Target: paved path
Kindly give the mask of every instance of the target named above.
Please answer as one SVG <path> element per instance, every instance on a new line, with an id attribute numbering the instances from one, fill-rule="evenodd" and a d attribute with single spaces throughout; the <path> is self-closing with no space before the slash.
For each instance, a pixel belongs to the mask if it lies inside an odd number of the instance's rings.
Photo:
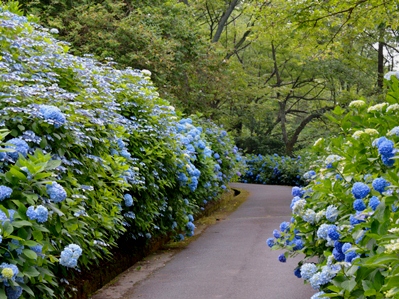
<path id="1" fill-rule="evenodd" d="M 161 268 L 156 271 L 148 278 L 138 283 L 127 291 L 122 298 L 127 299 L 280 299 L 308 299 L 316 292 L 308 285 L 304 285 L 303 280 L 295 277 L 293 272 L 297 259 L 288 259 L 287 263 L 280 263 L 277 259 L 279 252 L 270 250 L 265 244 L 265 240 L 272 235 L 273 229 L 278 228 L 282 221 L 288 221 L 290 217 L 289 205 L 292 197 L 290 187 L 254 185 L 248 184 L 232 184 L 233 187 L 245 189 L 250 192 L 248 200 L 226 219 L 211 226 L 197 239 L 176 255 Z"/>

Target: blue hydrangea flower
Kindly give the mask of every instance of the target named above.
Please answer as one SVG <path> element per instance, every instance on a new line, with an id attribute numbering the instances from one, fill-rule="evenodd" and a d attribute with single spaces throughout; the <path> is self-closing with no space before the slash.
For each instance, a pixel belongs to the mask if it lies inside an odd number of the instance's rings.
<path id="1" fill-rule="evenodd" d="M 273 236 L 276 238 L 280 238 L 281 236 L 281 232 L 276 229 L 274 230 L 273 231 Z"/>
<path id="2" fill-rule="evenodd" d="M 22 287 L 18 286 L 7 286 L 5 289 L 7 298 L 10 299 L 17 299 L 21 296 L 23 291 Z"/>
<path id="3" fill-rule="evenodd" d="M 30 249 L 35 252 L 38 256 L 43 256 L 42 251 L 43 246 L 41 245 L 34 245 L 36 246 L 31 246 Z"/>
<path id="4" fill-rule="evenodd" d="M 301 271 L 299 267 L 294 270 L 294 275 L 299 278 L 302 278 L 301 273 Z"/>
<path id="5" fill-rule="evenodd" d="M 350 243 L 344 243 L 341 248 L 342 248 L 342 252 L 345 254 L 352 246 Z"/>
<path id="6" fill-rule="evenodd" d="M 302 188 L 296 186 L 292 188 L 292 196 L 296 197 L 294 196 L 302 197 L 305 192 Z"/>
<path id="7" fill-rule="evenodd" d="M 40 205 L 36 208 L 35 213 L 36 211 L 36 219 L 38 223 L 43 223 L 47 221 L 48 217 L 48 212 L 47 208 L 42 205 Z"/>
<path id="8" fill-rule="evenodd" d="M 374 212 L 380 203 L 380 199 L 379 201 L 378 197 L 374 196 L 372 196 L 369 201 L 369 202 L 368 206 L 372 208 L 373 211 L 374 209 Z"/>
<path id="9" fill-rule="evenodd" d="M 322 291 L 319 292 L 313 295 L 310 299 L 325 299 L 325 297 L 320 297 L 324 294 L 326 294 Z"/>
<path id="10" fill-rule="evenodd" d="M 55 128 L 58 128 L 66 122 L 66 120 L 65 116 L 58 107 L 47 105 L 39 105 L 39 110 L 42 115 L 43 115 L 44 119 L 52 121 Z"/>
<path id="11" fill-rule="evenodd" d="M 357 211 L 362 211 L 366 209 L 366 206 L 363 200 L 361 199 L 356 199 L 353 203 L 353 208 Z"/>
<path id="12" fill-rule="evenodd" d="M 392 154 L 392 153 L 394 149 L 394 145 L 393 141 L 386 139 L 384 140 L 383 140 L 379 143 L 378 144 L 378 151 L 382 156 L 386 156 Z"/>
<path id="13" fill-rule="evenodd" d="M 327 234 L 330 239 L 335 241 L 339 239 L 340 237 L 340 235 L 338 231 L 337 230 L 337 226 L 335 225 L 330 225 L 328 229 Z"/>
<path id="14" fill-rule="evenodd" d="M 383 155 L 382 154 L 381 159 L 383 163 L 383 164 L 389 167 L 393 166 L 395 162 L 395 161 L 396 160 L 391 158 L 395 155 L 393 153 L 389 155 Z"/>
<path id="15" fill-rule="evenodd" d="M 293 249 L 295 251 L 300 250 L 304 247 L 303 243 L 301 239 L 294 239 L 293 242 L 293 246 L 294 244 Z"/>
<path id="16" fill-rule="evenodd" d="M 375 190 L 381 193 L 382 193 L 386 190 L 384 189 L 390 185 L 389 181 L 388 183 L 384 178 L 377 178 L 372 182 L 372 186 L 374 189 Z"/>
<path id="17" fill-rule="evenodd" d="M 327 220 L 331 222 L 335 222 L 337 220 L 338 214 L 338 208 L 333 205 L 331 205 L 327 207 L 325 214 Z"/>
<path id="18" fill-rule="evenodd" d="M 26 214 L 30 220 L 36 220 L 36 212 L 34 206 L 30 206 L 27 210 Z"/>
<path id="19" fill-rule="evenodd" d="M 18 240 L 12 239 L 10 243 L 8 244 L 8 248 L 11 252 L 11 250 L 15 250 L 17 253 L 17 255 L 21 255 L 24 248 L 24 245 L 21 245 L 21 244 Z"/>
<path id="20" fill-rule="evenodd" d="M 368 195 L 370 191 L 370 188 L 365 184 L 360 182 L 356 182 L 353 186 L 352 189 L 352 193 L 356 199 L 362 199 Z"/>
<path id="21" fill-rule="evenodd" d="M 266 241 L 267 244 L 270 248 L 274 246 L 275 244 L 274 238 L 268 238 Z"/>
<path id="22" fill-rule="evenodd" d="M 358 257 L 359 256 L 355 253 L 357 252 L 352 251 L 348 251 L 345 255 L 345 262 L 347 262 L 351 263 L 353 260 L 354 259 Z"/>
<path id="23" fill-rule="evenodd" d="M 129 194 L 125 194 L 124 197 L 124 201 L 126 206 L 129 207 L 133 205 L 133 199 L 131 195 Z"/>
<path id="24" fill-rule="evenodd" d="M 61 251 L 61 256 L 59 261 L 61 265 L 71 268 L 75 268 L 77 265 L 78 258 L 82 255 L 82 250 L 80 246 L 75 244 L 71 244 L 67 246 L 66 246 L 62 252 Z"/>
<path id="25" fill-rule="evenodd" d="M 48 196 L 49 194 L 50 199 L 54 201 L 54 203 L 58 203 L 66 199 L 67 195 L 66 191 L 64 189 L 61 185 L 56 182 L 52 182 L 52 184 L 48 184 L 46 187 L 47 191 Z"/>
<path id="26" fill-rule="evenodd" d="M 289 230 L 290 224 L 290 223 L 285 221 L 281 223 L 280 226 L 280 231 L 285 232 L 287 232 Z"/>
<path id="27" fill-rule="evenodd" d="M 16 281 L 15 280 L 19 272 L 19 270 L 17 266 L 13 264 L 3 263 L 0 266 L 1 272 L 0 279 L 4 280 L 5 283 L 8 280 Z M 4 274 L 3 271 L 4 269 L 7 269 Z"/>
<path id="28" fill-rule="evenodd" d="M 16 151 L 12 152 L 8 152 L 8 157 L 9 155 L 12 159 L 17 160 L 20 154 L 25 157 L 26 157 L 29 149 L 29 145 L 23 140 L 18 138 L 14 138 L 6 142 L 10 145 L 7 145 L 6 148 L 14 149 Z"/>
<path id="29" fill-rule="evenodd" d="M 364 222 L 364 220 L 360 218 L 358 214 L 354 215 L 350 215 L 350 224 L 352 225 L 356 225 L 360 223 Z"/>
<path id="30" fill-rule="evenodd" d="M 219 159 L 220 157 L 221 156 L 217 153 L 216 153 L 212 156 L 216 159 Z"/>
<path id="31" fill-rule="evenodd" d="M 190 222 L 194 222 L 194 218 L 193 215 L 189 214 L 188 217 L 188 218 Z"/>
<path id="32" fill-rule="evenodd" d="M 12 189 L 6 186 L 2 185 L 0 187 L 0 201 L 4 201 L 2 200 L 9 198 L 11 195 L 13 191 Z"/>
<path id="33" fill-rule="evenodd" d="M 318 228 L 317 233 L 317 237 L 320 239 L 324 239 L 326 240 L 328 236 L 328 231 L 330 227 L 331 226 L 327 224 L 323 224 Z"/>
<path id="34" fill-rule="evenodd" d="M 190 220 L 186 225 L 187 229 L 191 231 L 194 231 L 195 227 L 195 226 Z"/>
<path id="35" fill-rule="evenodd" d="M 335 260 L 339 262 L 344 261 L 345 257 L 345 255 L 341 252 L 343 251 L 340 251 L 336 248 L 334 248 L 332 252 L 333 256 L 334 256 Z"/>
<path id="36" fill-rule="evenodd" d="M 286 263 L 286 258 L 284 254 L 280 254 L 278 257 L 278 259 L 279 261 L 284 263 L 285 261 Z"/>
<path id="37" fill-rule="evenodd" d="M 301 275 L 303 279 L 308 280 L 317 272 L 317 267 L 315 264 L 311 263 L 306 263 L 302 265 L 300 269 Z"/>
<path id="38" fill-rule="evenodd" d="M 316 172 L 312 170 L 310 171 L 309 171 L 305 173 L 304 172 L 303 178 L 307 180 L 313 179 L 316 175 Z"/>

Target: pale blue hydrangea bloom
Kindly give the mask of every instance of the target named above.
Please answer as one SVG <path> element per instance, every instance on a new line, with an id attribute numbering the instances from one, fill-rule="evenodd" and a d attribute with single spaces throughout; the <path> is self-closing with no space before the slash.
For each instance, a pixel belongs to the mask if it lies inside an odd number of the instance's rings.
<path id="1" fill-rule="evenodd" d="M 133 199 L 131 195 L 129 194 L 125 194 L 124 197 L 124 201 L 126 206 L 129 207 L 133 205 Z"/>
<path id="2" fill-rule="evenodd" d="M 328 224 L 322 224 L 317 231 L 317 237 L 320 239 L 324 239 L 326 240 L 328 236 L 328 231 L 330 227 L 330 225 Z"/>
<path id="3" fill-rule="evenodd" d="M 338 212 L 338 208 L 333 205 L 331 205 L 327 207 L 325 214 L 327 220 L 331 222 L 335 222 L 337 219 L 339 213 Z"/>
<path id="4" fill-rule="evenodd" d="M 66 120 L 65 116 L 58 107 L 53 106 L 49 105 L 39 105 L 39 110 L 42 115 L 43 115 L 44 119 L 49 120 L 51 121 L 55 128 L 58 128 L 66 122 Z"/>
<path id="5" fill-rule="evenodd" d="M 306 279 L 307 280 L 311 278 L 317 271 L 317 267 L 315 264 L 311 263 L 306 263 L 302 265 L 300 269 L 302 278 Z"/>
<path id="6" fill-rule="evenodd" d="M 42 205 L 40 205 L 35 209 L 36 215 L 36 219 L 38 223 L 43 223 L 47 221 L 48 217 L 48 212 L 47 208 Z"/>
<path id="7" fill-rule="evenodd" d="M 20 154 L 25 157 L 26 157 L 29 149 L 29 145 L 23 140 L 18 138 L 14 138 L 12 139 L 7 141 L 8 146 L 7 144 L 6 148 L 14 149 L 16 151 L 12 152 L 9 152 L 7 153 L 12 159 L 17 160 Z"/>
<path id="8" fill-rule="evenodd" d="M 314 224 L 315 222 L 316 217 L 316 213 L 315 211 L 311 209 L 307 209 L 305 212 L 304 214 L 303 212 L 302 219 L 305 221 L 311 224 Z"/>
<path id="9" fill-rule="evenodd" d="M 12 189 L 6 186 L 2 185 L 0 187 L 0 201 L 4 201 L 2 200 L 9 198 L 11 195 L 13 191 Z"/>
<path id="10" fill-rule="evenodd" d="M 399 126 L 397 126 L 395 127 L 389 131 L 387 135 L 391 135 L 389 136 L 394 135 L 399 136 Z"/>
<path id="11" fill-rule="evenodd" d="M 191 231 L 194 231 L 195 227 L 195 226 L 190 220 L 186 225 L 187 229 Z"/>
<path id="12" fill-rule="evenodd" d="M 77 266 L 77 262 L 82 253 L 82 250 L 79 245 L 73 244 L 69 244 L 71 245 L 66 246 L 62 252 L 61 251 L 61 256 L 59 261 L 61 265 L 66 266 L 64 267 L 74 268 Z"/>
<path id="13" fill-rule="evenodd" d="M 290 224 L 289 222 L 285 221 L 281 223 L 280 226 L 280 230 L 283 232 L 287 232 L 289 230 Z"/>
<path id="14" fill-rule="evenodd" d="M 48 184 L 46 187 L 47 191 L 47 193 L 52 201 L 53 200 L 56 203 L 58 203 L 66 199 L 67 195 L 66 191 L 64 189 L 61 185 L 56 182 L 52 182 L 52 184 Z"/>
<path id="15" fill-rule="evenodd" d="M 324 294 L 326 294 L 322 291 L 319 292 L 313 295 L 310 299 L 325 299 L 325 297 L 319 297 Z"/>
<path id="16" fill-rule="evenodd" d="M 316 172 L 312 170 L 310 171 L 309 171 L 305 173 L 304 172 L 303 178 L 307 180 L 309 180 L 315 178 L 316 174 Z"/>

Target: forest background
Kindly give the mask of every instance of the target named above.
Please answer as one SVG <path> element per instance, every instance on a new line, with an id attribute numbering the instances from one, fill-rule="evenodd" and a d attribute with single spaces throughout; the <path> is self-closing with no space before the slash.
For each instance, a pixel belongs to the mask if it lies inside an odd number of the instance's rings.
<path id="1" fill-rule="evenodd" d="M 210 119 L 225 128 L 235 137 L 237 145 L 248 153 L 289 155 L 311 144 L 318 138 L 330 135 L 339 131 L 324 116 L 337 106 L 344 107 L 353 100 L 362 99 L 372 103 L 384 98 L 383 74 L 395 68 L 395 58 L 399 52 L 398 43 L 398 5 L 396 1 L 370 0 L 329 1 L 249 0 L 106 0 L 99 1 L 81 0 L 20 0 L 20 4 L 25 13 L 37 16 L 37 21 L 47 27 L 59 29 L 58 38 L 71 43 L 71 52 L 76 55 L 91 53 L 101 61 L 113 60 L 118 68 L 149 69 L 152 73 L 152 78 L 162 97 L 170 102 L 186 115 L 197 114 Z"/>

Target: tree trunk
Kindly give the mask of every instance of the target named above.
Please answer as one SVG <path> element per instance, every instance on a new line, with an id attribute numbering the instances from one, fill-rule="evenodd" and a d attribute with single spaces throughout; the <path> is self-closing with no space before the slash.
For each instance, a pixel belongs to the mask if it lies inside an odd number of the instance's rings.
<path id="1" fill-rule="evenodd" d="M 377 86 L 379 90 L 382 90 L 383 89 L 384 69 L 384 52 L 383 54 L 384 46 L 384 36 L 385 28 L 381 28 L 380 31 L 380 33 L 378 45 L 378 67 L 377 82 Z"/>
<path id="2" fill-rule="evenodd" d="M 213 44 L 214 43 L 218 42 L 220 38 L 227 21 L 237 5 L 240 3 L 240 0 L 234 0 L 230 2 L 229 6 L 225 12 L 223 14 L 218 24 L 218 26 L 215 34 L 212 39 Z"/>

